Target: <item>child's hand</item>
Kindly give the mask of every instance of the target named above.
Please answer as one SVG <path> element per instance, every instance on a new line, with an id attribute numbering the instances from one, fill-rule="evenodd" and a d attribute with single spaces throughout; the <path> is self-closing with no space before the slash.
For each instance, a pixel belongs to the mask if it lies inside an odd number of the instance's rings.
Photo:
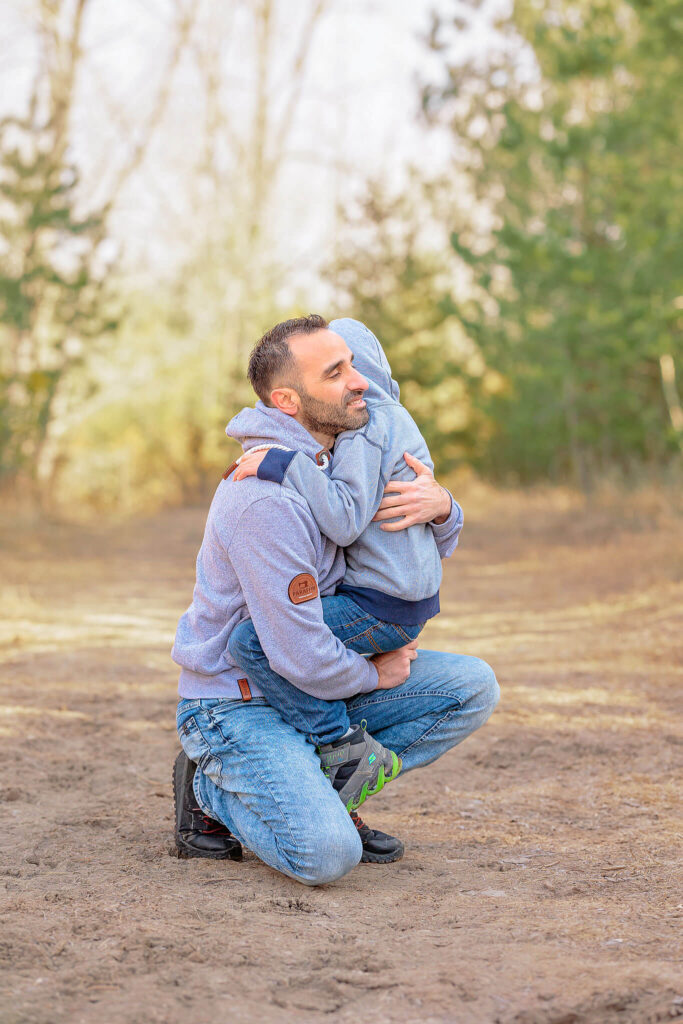
<path id="1" fill-rule="evenodd" d="M 378 673 L 378 681 L 377 688 L 392 688 L 402 684 L 410 675 L 410 663 L 418 657 L 418 640 L 416 639 L 403 647 L 391 652 L 375 655 L 371 658 Z"/>
<path id="2" fill-rule="evenodd" d="M 267 453 L 264 449 L 251 454 L 247 453 L 241 457 L 240 461 L 232 477 L 233 481 L 238 481 L 251 476 L 256 476 L 259 467 L 264 458 Z"/>

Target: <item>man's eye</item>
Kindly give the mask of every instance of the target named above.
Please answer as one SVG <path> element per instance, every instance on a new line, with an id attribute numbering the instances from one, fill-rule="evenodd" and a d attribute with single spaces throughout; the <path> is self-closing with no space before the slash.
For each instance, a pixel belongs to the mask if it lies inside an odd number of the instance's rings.
<path id="1" fill-rule="evenodd" d="M 340 376 L 341 372 L 338 370 L 336 371 L 335 371 L 329 375 L 329 379 L 334 379 Z"/>

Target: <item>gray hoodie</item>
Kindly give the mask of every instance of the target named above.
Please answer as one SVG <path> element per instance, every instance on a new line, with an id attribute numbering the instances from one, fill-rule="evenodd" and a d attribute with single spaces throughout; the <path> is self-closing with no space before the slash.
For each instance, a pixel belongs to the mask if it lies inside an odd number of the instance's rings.
<path id="1" fill-rule="evenodd" d="M 234 664 L 227 649 L 230 633 L 241 620 L 251 617 L 272 668 L 302 690 L 323 699 L 337 699 L 372 690 L 378 685 L 374 664 L 344 647 L 323 622 L 321 597 L 333 594 L 345 571 L 343 550 L 320 532 L 307 502 L 296 491 L 251 477 L 235 485 L 229 477 L 220 482 L 211 505 L 196 568 L 196 580 L 192 603 L 179 622 L 171 657 L 181 666 L 179 695 L 190 698 L 240 698 L 239 680 L 244 675 Z M 255 408 L 242 410 L 230 423 L 226 432 L 240 440 L 245 449 L 267 442 L 282 444 L 313 457 L 320 452 L 320 444 L 293 418 L 258 402 Z M 455 516 L 453 512 L 445 524 L 432 527 L 443 557 L 450 553 Z M 251 683 L 252 694 L 259 695 L 258 688 Z"/>
<path id="2" fill-rule="evenodd" d="M 277 482 L 305 497 L 321 532 L 345 549 L 347 567 L 340 591 L 350 594 L 362 608 L 383 620 L 408 625 L 420 624 L 439 612 L 438 592 L 442 577 L 441 560 L 431 525 L 419 523 L 399 532 L 382 531 L 379 523 L 371 522 L 389 480 L 413 480 L 415 475 L 403 458 L 406 451 L 434 470 L 427 445 L 412 417 L 398 401 L 399 389 L 378 339 L 360 322 L 347 318 L 332 321 L 329 327 L 344 339 L 354 355 L 354 367 L 370 382 L 365 397 L 370 415 L 369 422 L 360 430 L 344 432 L 337 437 L 329 476 L 321 472 L 307 454 L 271 449 L 258 469 L 258 478 Z M 462 525 L 462 511 L 454 502 L 455 519 L 451 536 L 453 550 Z"/>

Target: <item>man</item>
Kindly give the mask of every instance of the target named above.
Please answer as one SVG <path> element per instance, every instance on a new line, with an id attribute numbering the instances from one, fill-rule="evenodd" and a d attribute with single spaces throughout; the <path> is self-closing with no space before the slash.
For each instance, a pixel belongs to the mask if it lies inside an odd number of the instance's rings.
<path id="1" fill-rule="evenodd" d="M 282 718 L 241 675 L 229 657 L 228 641 L 233 628 L 250 617 L 272 669 L 302 691 L 327 699 L 346 699 L 352 725 L 365 720 L 372 736 L 403 759 L 403 771 L 428 764 L 485 722 L 497 702 L 498 688 L 491 668 L 477 658 L 404 648 L 367 660 L 344 647 L 324 622 L 324 598 L 333 594 L 344 573 L 343 552 L 319 531 L 304 498 L 274 482 L 250 479 L 234 485 L 228 473 L 215 494 L 197 564 L 197 581 L 192 605 L 180 620 L 172 657 L 182 666 L 177 726 L 185 754 L 198 765 L 193 792 L 204 816 L 219 822 L 268 864 L 305 884 L 319 884 L 339 878 L 357 864 L 363 853 L 362 837 L 321 770 L 313 745 Z M 324 465 L 338 433 L 359 428 L 368 420 L 363 397 L 368 383 L 353 367 L 353 356 L 343 340 L 314 315 L 277 325 L 256 346 L 250 362 L 250 378 L 262 401 L 240 414 L 239 432 L 245 448 L 278 444 L 303 451 Z M 440 555 L 447 558 L 455 546 L 462 519 L 449 494 L 426 472 L 384 500 L 379 519 L 411 513 L 410 522 L 431 522 Z M 280 401 L 283 390 L 289 397 L 289 406 Z M 180 812 L 187 803 L 181 793 Z"/>

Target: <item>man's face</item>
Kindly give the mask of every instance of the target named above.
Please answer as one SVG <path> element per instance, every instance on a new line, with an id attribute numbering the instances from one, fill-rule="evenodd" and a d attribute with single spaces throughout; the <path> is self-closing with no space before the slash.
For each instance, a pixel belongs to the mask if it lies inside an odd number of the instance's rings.
<path id="1" fill-rule="evenodd" d="M 300 403 L 299 412 L 296 417 L 312 433 L 335 436 L 345 430 L 357 429 L 368 423 L 369 415 L 363 396 L 368 387 L 368 381 L 353 368 L 353 355 L 342 338 L 330 330 L 324 329 L 308 335 L 296 335 L 289 339 L 290 348 L 298 367 L 299 385 L 296 389 Z"/>

